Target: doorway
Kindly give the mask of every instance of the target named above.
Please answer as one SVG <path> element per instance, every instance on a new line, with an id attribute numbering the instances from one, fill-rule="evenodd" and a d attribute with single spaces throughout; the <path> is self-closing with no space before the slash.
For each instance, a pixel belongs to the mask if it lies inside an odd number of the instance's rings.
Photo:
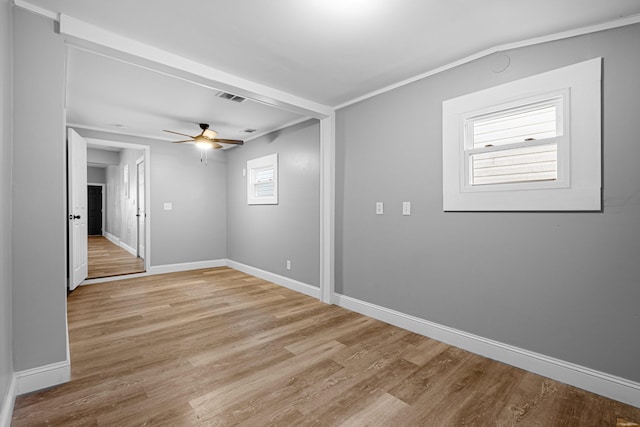
<path id="1" fill-rule="evenodd" d="M 87 230 L 86 234 L 88 271 L 84 278 L 84 284 L 99 282 L 114 276 L 143 273 L 149 269 L 149 226 L 148 215 L 149 193 L 148 189 L 149 179 L 148 162 L 149 146 L 136 144 L 86 138 L 87 151 L 84 167 L 89 177 L 85 192 L 87 199 Z"/>
<path id="2" fill-rule="evenodd" d="M 103 189 L 102 185 L 96 185 L 88 184 L 88 236 L 103 236 Z"/>

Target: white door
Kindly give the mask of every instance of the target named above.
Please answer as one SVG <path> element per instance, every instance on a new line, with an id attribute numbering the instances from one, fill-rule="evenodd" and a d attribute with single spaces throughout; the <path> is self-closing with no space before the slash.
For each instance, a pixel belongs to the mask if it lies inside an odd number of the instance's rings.
<path id="1" fill-rule="evenodd" d="M 87 204 L 87 143 L 74 129 L 68 129 L 68 207 L 69 223 L 68 231 L 69 253 L 69 270 L 70 278 L 69 285 L 70 291 L 74 289 L 88 276 L 88 240 L 87 217 L 88 211 Z"/>
<path id="2" fill-rule="evenodd" d="M 137 165 L 137 199 L 138 239 L 137 252 L 139 257 L 145 259 L 145 242 L 146 238 L 145 229 L 146 214 L 145 205 L 145 165 L 144 160 L 138 160 Z"/>

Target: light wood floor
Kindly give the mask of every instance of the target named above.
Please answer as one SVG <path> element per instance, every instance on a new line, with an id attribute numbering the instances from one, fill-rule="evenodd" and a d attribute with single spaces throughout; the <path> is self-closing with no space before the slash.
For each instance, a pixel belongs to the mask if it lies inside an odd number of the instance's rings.
<path id="1" fill-rule="evenodd" d="M 241 425 L 250 426 L 366 426 L 614 426 L 619 422 L 640 422 L 640 410 L 458 349 L 297 293 L 228 268 L 218 268 L 123 280 L 77 288 L 67 299 L 71 353 L 72 382 L 16 399 L 12 426 L 134 426 L 147 425 L 180 426 Z"/>
<path id="2" fill-rule="evenodd" d="M 145 271 L 143 259 L 131 254 L 124 249 L 114 244 L 106 238 L 102 236 L 88 236 L 88 279 L 115 276 L 143 272 Z"/>

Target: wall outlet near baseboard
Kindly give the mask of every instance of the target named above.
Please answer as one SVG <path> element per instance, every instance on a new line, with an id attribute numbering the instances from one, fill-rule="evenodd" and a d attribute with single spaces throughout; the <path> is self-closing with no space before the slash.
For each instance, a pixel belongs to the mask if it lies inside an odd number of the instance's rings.
<path id="1" fill-rule="evenodd" d="M 290 260 L 286 260 L 286 268 L 287 270 L 291 270 L 291 262 Z"/>

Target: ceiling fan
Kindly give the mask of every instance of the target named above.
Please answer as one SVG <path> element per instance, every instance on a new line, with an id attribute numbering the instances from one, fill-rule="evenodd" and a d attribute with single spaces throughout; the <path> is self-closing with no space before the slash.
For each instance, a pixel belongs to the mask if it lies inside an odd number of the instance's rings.
<path id="1" fill-rule="evenodd" d="M 211 148 L 218 149 L 224 147 L 218 143 L 241 145 L 245 144 L 242 140 L 224 139 L 215 137 L 219 134 L 217 132 L 209 129 L 209 124 L 201 123 L 199 125 L 202 131 L 199 135 L 193 136 L 178 132 L 167 130 L 163 130 L 166 132 L 188 137 L 191 139 L 178 141 L 174 141 L 174 143 L 194 142 L 200 148 Z"/>

